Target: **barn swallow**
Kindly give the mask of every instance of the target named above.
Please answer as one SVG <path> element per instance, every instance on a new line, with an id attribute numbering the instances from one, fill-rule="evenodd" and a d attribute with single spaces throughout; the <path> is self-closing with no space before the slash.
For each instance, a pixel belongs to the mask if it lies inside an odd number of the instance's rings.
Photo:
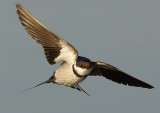
<path id="1" fill-rule="evenodd" d="M 60 66 L 55 70 L 53 75 L 47 80 L 29 89 L 32 89 L 43 84 L 48 83 L 52 83 L 60 85 L 63 85 L 83 92 L 89 95 L 86 91 L 81 88 L 79 84 L 83 81 L 89 76 L 102 76 L 108 79 L 121 84 L 138 87 L 146 88 L 150 89 L 154 87 L 149 84 L 138 79 L 134 77 L 133 77 L 117 68 L 109 64 L 102 62 L 99 61 L 95 62 L 85 57 L 81 56 L 79 56 L 77 50 L 68 42 L 60 37 L 50 30 L 33 16 L 20 4 L 16 4 L 17 9 L 17 13 L 19 17 L 19 19 L 21 23 L 24 27 L 25 29 L 32 38 L 43 47 L 46 58 L 49 64 L 52 65 L 57 63 L 62 62 Z"/>

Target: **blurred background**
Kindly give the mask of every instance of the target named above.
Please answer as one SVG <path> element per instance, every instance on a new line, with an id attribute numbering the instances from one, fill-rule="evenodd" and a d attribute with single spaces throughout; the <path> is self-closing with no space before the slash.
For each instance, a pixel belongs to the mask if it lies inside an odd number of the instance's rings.
<path id="1" fill-rule="evenodd" d="M 35 16 L 39 20 L 58 35 L 72 44 L 78 51 L 79 55 L 87 57 L 94 61 L 102 61 L 113 65 L 128 73 L 133 76 L 138 78 L 154 86 L 156 89 L 147 89 L 131 87 L 117 84 L 102 77 L 88 77 L 87 80 L 80 84 L 91 96 L 85 94 L 67 87 L 50 84 L 44 85 L 24 93 L 20 93 L 20 92 L 48 79 L 59 65 L 57 64 L 52 66 L 48 64 L 41 46 L 36 43 L 26 32 L 20 23 L 16 11 L 15 4 L 19 2 L 18 0 L 0 0 L 0 7 L 0 58 L 0 112 L 3 113 L 72 113 L 98 113 L 145 113 L 159 113 L 160 109 L 160 87 L 159 89 L 160 81 L 160 65 L 160 13 L 160 1 L 156 0 L 85 0 L 21 0 L 21 4 Z"/>

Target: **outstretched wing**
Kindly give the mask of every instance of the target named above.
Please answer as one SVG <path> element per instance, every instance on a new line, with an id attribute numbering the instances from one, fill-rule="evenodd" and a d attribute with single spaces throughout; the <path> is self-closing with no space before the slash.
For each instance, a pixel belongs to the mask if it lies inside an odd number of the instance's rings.
<path id="1" fill-rule="evenodd" d="M 95 66 L 92 72 L 91 71 L 91 75 L 100 76 L 102 76 L 106 78 L 115 82 L 125 84 L 123 85 L 135 86 L 137 87 L 150 88 L 148 89 L 155 88 L 149 84 L 142 81 L 129 75 L 115 67 L 105 63 L 101 62 L 97 62 L 96 61 Z"/>
<path id="2" fill-rule="evenodd" d="M 58 36 L 52 32 L 45 26 L 34 17 L 25 9 L 24 9 L 22 5 L 18 3 L 19 4 L 16 4 L 17 9 L 17 13 L 21 22 L 21 23 L 25 28 L 26 30 L 32 37 L 34 39 L 40 44 L 43 46 L 46 57 L 50 65 L 57 63 L 61 61 L 64 61 L 68 63 L 73 62 L 77 59 L 78 53 L 76 49 L 70 44 L 66 41 Z"/>

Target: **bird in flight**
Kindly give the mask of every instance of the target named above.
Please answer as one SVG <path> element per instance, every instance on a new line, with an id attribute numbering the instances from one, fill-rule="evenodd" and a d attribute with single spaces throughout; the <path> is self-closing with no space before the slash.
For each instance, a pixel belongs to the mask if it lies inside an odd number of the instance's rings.
<path id="1" fill-rule="evenodd" d="M 102 76 L 108 79 L 118 83 L 126 85 L 139 87 L 146 88 L 150 89 L 154 87 L 149 84 L 138 79 L 134 77 L 133 77 L 117 68 L 109 64 L 102 62 L 99 61 L 95 62 L 85 57 L 81 56 L 79 56 L 77 50 L 69 43 L 65 40 L 60 37 L 50 30 L 39 21 L 26 10 L 20 3 L 16 4 L 17 9 L 17 13 L 19 17 L 19 19 L 21 23 L 24 27 L 25 29 L 32 38 L 43 47 L 46 58 L 48 62 L 48 63 L 52 65 L 57 63 L 62 62 L 60 66 L 55 70 L 53 75 L 47 80 L 29 89 L 32 89 L 43 84 L 48 83 L 52 83 L 60 85 L 63 85 L 83 92 L 89 95 L 86 91 L 81 88 L 79 84 L 80 83 L 85 80 L 88 76 Z"/>

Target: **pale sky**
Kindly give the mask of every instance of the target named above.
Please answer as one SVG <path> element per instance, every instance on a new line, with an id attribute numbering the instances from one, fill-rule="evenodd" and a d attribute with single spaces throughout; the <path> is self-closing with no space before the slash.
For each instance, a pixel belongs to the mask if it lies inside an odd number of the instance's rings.
<path id="1" fill-rule="evenodd" d="M 24 93 L 18 93 L 48 79 L 53 73 L 59 64 L 55 65 L 49 65 L 44 55 L 42 47 L 33 40 L 26 32 L 20 23 L 17 15 L 15 5 L 19 0 L 0 0 L 0 13 L 1 15 L 0 26 L 0 88 L 1 92 L 0 97 L 0 112 L 3 113 L 159 113 L 160 109 L 160 59 L 160 1 L 156 0 L 27 0 L 21 0 L 21 4 L 35 16 L 39 20 L 57 34 L 72 44 L 78 51 L 79 55 L 87 57 L 94 61 L 102 61 L 108 63 L 117 67 L 133 76 L 142 80 L 154 86 L 156 89 L 147 89 L 131 87 L 118 84 L 101 77 L 88 77 L 85 81 L 80 84 L 82 88 L 86 90 L 91 96 L 85 94 L 67 87 L 51 84 L 44 85 Z"/>

